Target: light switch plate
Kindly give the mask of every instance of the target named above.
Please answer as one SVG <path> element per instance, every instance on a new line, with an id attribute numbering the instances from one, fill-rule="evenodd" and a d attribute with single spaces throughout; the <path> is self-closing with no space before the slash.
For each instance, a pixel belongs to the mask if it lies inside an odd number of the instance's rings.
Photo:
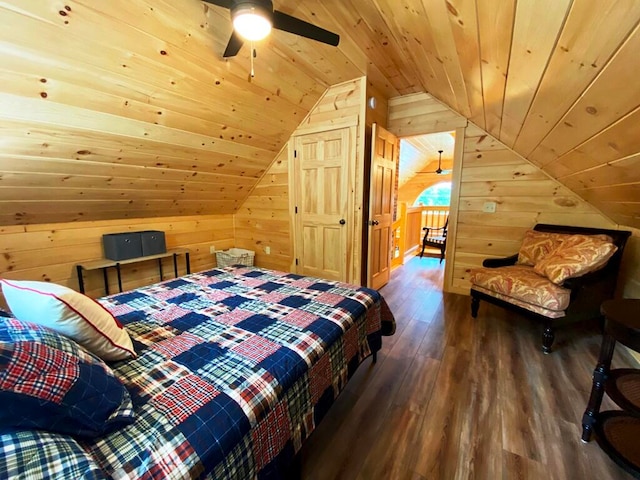
<path id="1" fill-rule="evenodd" d="M 495 213 L 496 211 L 496 202 L 490 201 L 489 202 L 485 202 L 483 206 L 482 211 L 486 213 Z"/>

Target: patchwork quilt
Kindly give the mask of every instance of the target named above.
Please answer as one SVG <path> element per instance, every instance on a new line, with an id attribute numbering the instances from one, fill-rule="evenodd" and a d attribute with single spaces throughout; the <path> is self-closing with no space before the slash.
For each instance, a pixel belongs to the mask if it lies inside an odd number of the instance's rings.
<path id="1" fill-rule="evenodd" d="M 384 300 L 376 291 L 347 284 L 256 268 L 237 266 L 201 272 L 98 300 L 123 323 L 131 335 L 138 358 L 111 364 L 115 374 L 127 388 L 133 401 L 136 418 L 134 423 L 96 440 L 78 442 L 108 477 L 117 478 L 160 478 L 164 479 L 207 478 L 222 479 L 279 478 L 361 362 L 381 347 L 381 334 L 392 334 L 395 327 L 393 318 Z"/>

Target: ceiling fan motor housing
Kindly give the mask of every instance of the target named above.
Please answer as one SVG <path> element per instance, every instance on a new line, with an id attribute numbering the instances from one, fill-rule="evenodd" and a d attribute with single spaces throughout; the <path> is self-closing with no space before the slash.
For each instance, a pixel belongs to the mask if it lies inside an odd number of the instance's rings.
<path id="1" fill-rule="evenodd" d="M 270 23 L 273 23 L 273 4 L 271 0 L 234 0 L 230 9 L 230 12 L 232 20 L 238 15 L 245 13 L 255 13 L 269 20 Z"/>

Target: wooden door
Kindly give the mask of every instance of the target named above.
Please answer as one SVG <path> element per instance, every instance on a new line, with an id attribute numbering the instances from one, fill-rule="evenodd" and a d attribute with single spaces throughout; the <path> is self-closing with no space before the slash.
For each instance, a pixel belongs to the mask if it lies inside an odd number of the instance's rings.
<path id="1" fill-rule="evenodd" d="M 391 241 L 394 205 L 393 201 L 399 142 L 397 137 L 374 123 L 372 130 L 372 148 L 369 215 L 368 270 L 368 286 L 375 289 L 379 289 L 389 281 L 391 262 Z"/>
<path id="2" fill-rule="evenodd" d="M 295 236 L 296 273 L 334 280 L 346 281 L 348 263 L 347 256 L 348 229 L 353 215 L 348 215 L 349 195 L 349 170 L 350 130 L 347 128 L 331 131 L 299 136 L 294 140 Z"/>

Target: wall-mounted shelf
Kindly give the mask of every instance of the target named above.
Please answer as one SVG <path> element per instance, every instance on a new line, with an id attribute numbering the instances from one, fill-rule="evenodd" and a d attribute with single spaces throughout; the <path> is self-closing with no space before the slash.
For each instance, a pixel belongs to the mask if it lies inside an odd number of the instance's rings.
<path id="1" fill-rule="evenodd" d="M 103 259 L 81 263 L 76 266 L 77 270 L 79 289 L 81 293 L 85 293 L 83 271 L 98 270 L 102 270 L 105 290 L 105 295 L 109 295 L 108 276 L 108 268 L 115 267 L 117 274 L 119 291 L 122 292 L 121 265 L 125 265 L 130 264 L 153 260 L 157 260 L 161 282 L 163 278 L 162 258 L 173 257 L 174 271 L 175 277 L 178 277 L 177 255 L 185 254 L 186 273 L 190 275 L 190 263 L 189 250 L 183 248 L 169 249 L 165 253 L 116 261 L 107 259 Z"/>

